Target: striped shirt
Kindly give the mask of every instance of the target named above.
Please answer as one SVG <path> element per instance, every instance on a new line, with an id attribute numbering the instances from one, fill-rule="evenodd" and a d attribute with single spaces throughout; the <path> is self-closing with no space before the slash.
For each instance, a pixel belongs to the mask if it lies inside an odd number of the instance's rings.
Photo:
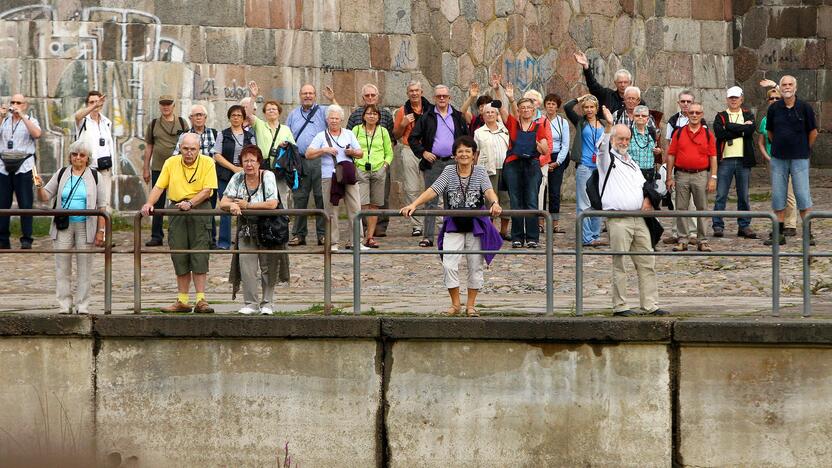
<path id="1" fill-rule="evenodd" d="M 473 209 L 480 208 L 483 204 L 483 195 L 487 190 L 492 188 L 486 169 L 481 166 L 473 166 L 471 175 L 467 177 L 459 177 L 456 165 L 445 166 L 443 171 L 431 187 L 435 192 L 443 197 L 446 209 Z"/>

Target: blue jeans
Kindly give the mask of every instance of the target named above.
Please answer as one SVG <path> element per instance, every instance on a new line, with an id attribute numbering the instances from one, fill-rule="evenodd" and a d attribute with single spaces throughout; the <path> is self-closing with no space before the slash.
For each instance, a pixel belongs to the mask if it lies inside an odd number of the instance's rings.
<path id="1" fill-rule="evenodd" d="M 789 160 L 772 157 L 770 165 L 771 169 L 772 189 L 772 208 L 775 212 L 785 210 L 788 188 L 789 176 L 791 175 L 793 188 L 795 196 L 797 208 L 802 211 L 812 207 L 809 182 L 809 159 L 795 159 Z"/>
<path id="2" fill-rule="evenodd" d="M 737 207 L 737 211 L 750 211 L 749 194 L 749 182 L 751 169 L 742 165 L 742 158 L 723 158 L 719 163 L 717 175 L 717 190 L 714 211 L 721 211 L 725 210 L 731 185 L 732 179 L 736 179 Z M 712 227 L 715 229 L 720 228 L 724 229 L 724 222 L 722 217 L 714 216 L 712 219 Z M 751 219 L 746 217 L 738 218 L 738 225 L 741 230 L 749 227 L 751 223 Z"/>
<path id="3" fill-rule="evenodd" d="M 578 165 L 576 172 L 576 212 L 580 213 L 591 208 L 590 202 L 586 190 L 586 182 L 590 179 L 593 170 L 584 165 Z M 581 241 L 585 245 L 600 238 L 601 228 L 601 217 L 594 217 L 592 218 L 584 218 L 582 222 L 583 233 Z"/>
<path id="4" fill-rule="evenodd" d="M 32 209 L 34 199 L 32 171 L 22 173 L 19 172 L 13 175 L 6 175 L 0 174 L 0 209 L 11 209 L 13 196 L 17 198 L 17 204 L 19 209 Z M 21 216 L 21 234 L 20 243 L 32 243 L 32 216 Z M 0 246 L 6 247 L 10 247 L 10 217 L 4 216 L 0 218 Z"/>
<path id="5" fill-rule="evenodd" d="M 231 215 L 221 215 L 220 218 L 219 235 L 216 244 L 218 248 L 225 249 L 230 249 L 231 245 Z M 218 196 L 218 200 L 221 200 L 229 181 L 218 180 L 218 188 L 217 192 Z"/>
<path id="6" fill-rule="evenodd" d="M 511 210 L 523 210 L 538 210 L 538 196 L 540 185 L 542 181 L 542 173 L 537 159 L 519 159 L 514 161 L 504 164 L 502 175 L 505 179 L 510 200 Z M 526 217 L 512 216 L 511 229 L 511 241 L 516 242 L 539 242 L 539 228 L 537 216 L 530 216 Z"/>

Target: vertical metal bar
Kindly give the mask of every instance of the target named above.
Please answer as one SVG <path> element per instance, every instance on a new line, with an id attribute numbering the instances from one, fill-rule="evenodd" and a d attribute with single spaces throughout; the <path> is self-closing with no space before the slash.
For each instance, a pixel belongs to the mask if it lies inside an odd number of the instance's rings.
<path id="1" fill-rule="evenodd" d="M 583 311 L 583 299 L 582 295 L 583 281 L 583 263 L 582 254 L 583 246 L 582 239 L 583 231 L 582 222 L 584 218 L 584 212 L 580 212 L 576 217 L 575 258 L 575 275 L 576 281 L 575 286 L 576 290 L 575 295 L 575 312 L 576 316 L 581 316 Z"/>
<path id="2" fill-rule="evenodd" d="M 326 316 L 332 313 L 332 300 L 331 296 L 332 292 L 332 255 L 331 246 L 332 248 L 331 237 L 332 225 L 330 217 L 323 213 L 317 213 L 317 216 L 323 216 L 325 224 L 324 251 L 324 312 Z"/>
<path id="3" fill-rule="evenodd" d="M 772 316 L 776 317 L 779 316 L 780 288 L 780 261 L 779 256 L 780 246 L 779 242 L 780 236 L 779 221 L 775 214 L 769 212 L 769 215 L 772 221 L 772 264 Z"/>
<path id="4" fill-rule="evenodd" d="M 802 254 L 803 268 L 803 273 L 802 277 L 803 283 L 803 310 L 802 315 L 805 317 L 811 317 L 811 277 L 810 268 L 811 264 L 810 257 L 810 244 L 811 222 L 814 214 L 810 212 L 802 219 L 803 240 L 802 238 L 803 246 Z"/>
<path id="5" fill-rule="evenodd" d="M 112 236 L 112 219 L 110 213 L 105 210 L 103 212 L 103 216 L 105 219 L 105 240 L 104 253 L 105 257 L 104 262 L 104 279 L 105 283 L 104 302 L 104 314 L 108 315 L 112 313 L 112 245 L 113 241 Z"/>
<path id="6" fill-rule="evenodd" d="M 545 240 L 546 238 L 546 254 L 545 258 L 546 266 L 546 314 L 553 314 L 554 305 L 553 292 L 553 272 L 554 268 L 553 264 L 554 236 L 552 226 L 552 217 L 550 213 L 544 211 L 544 217 L 546 232 Z"/>
<path id="7" fill-rule="evenodd" d="M 142 286 L 141 273 L 141 245 L 141 233 L 142 213 L 138 212 L 134 217 L 133 230 L 133 243 L 134 265 L 134 278 L 133 285 L 134 295 L 133 314 L 141 314 L 141 290 Z"/>
<path id="8" fill-rule="evenodd" d="M 361 270 L 360 265 L 361 241 L 361 222 L 364 216 L 363 211 L 359 210 L 355 217 L 353 225 L 352 241 L 353 255 L 353 313 L 357 315 L 361 315 Z"/>

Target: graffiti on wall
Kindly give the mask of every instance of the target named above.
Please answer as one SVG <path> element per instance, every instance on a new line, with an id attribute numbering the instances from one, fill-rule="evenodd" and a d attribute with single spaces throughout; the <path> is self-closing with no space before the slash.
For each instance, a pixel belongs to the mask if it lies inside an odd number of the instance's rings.
<path id="1" fill-rule="evenodd" d="M 546 83 L 551 79 L 554 74 L 553 62 L 548 56 L 544 56 L 536 58 L 530 55 L 524 50 L 516 58 L 505 57 L 503 65 L 503 73 L 506 80 L 513 83 L 519 89 L 523 91 L 530 89 L 534 89 L 541 90 L 546 89 Z"/>

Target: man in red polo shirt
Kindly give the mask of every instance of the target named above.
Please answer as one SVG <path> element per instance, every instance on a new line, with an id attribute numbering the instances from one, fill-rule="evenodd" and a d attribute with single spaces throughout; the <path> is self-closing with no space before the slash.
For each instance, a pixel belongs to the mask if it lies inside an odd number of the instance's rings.
<path id="1" fill-rule="evenodd" d="M 712 193 L 716 190 L 717 170 L 717 155 L 714 135 L 702 124 L 703 114 L 703 107 L 701 103 L 692 103 L 688 112 L 689 124 L 675 130 L 668 152 L 667 171 L 667 186 L 669 191 L 676 187 L 675 205 L 677 210 L 688 210 L 692 194 L 695 210 L 707 210 L 707 193 Z M 686 251 L 689 240 L 698 236 L 698 250 L 708 252 L 712 251 L 705 237 L 705 217 L 700 217 L 694 234 L 691 219 L 685 219 L 684 232 L 680 232 L 678 242 L 672 251 Z"/>

